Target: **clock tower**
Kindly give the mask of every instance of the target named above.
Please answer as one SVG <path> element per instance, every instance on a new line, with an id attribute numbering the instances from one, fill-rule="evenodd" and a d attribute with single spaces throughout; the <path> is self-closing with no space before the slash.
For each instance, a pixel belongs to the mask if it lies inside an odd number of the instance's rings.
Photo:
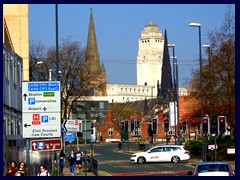
<path id="1" fill-rule="evenodd" d="M 137 85 L 145 85 L 146 82 L 148 86 L 157 86 L 157 81 L 161 82 L 162 68 L 163 51 L 164 43 L 164 38 L 162 37 L 162 33 L 159 29 L 159 28 L 155 23 L 151 22 L 148 23 L 148 24 L 144 26 L 144 30 L 145 31 L 141 32 L 141 37 L 139 38 L 138 45 L 137 65 Z"/>

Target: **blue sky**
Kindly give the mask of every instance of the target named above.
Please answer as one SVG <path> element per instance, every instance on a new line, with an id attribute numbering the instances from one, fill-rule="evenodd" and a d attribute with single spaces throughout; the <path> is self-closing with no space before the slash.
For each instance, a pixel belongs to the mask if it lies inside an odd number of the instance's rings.
<path id="1" fill-rule="evenodd" d="M 175 55 L 178 59 L 179 75 L 179 87 L 186 87 L 184 78 L 191 78 L 191 68 L 199 68 L 198 28 L 192 28 L 188 26 L 189 23 L 194 22 L 202 24 L 202 44 L 209 44 L 207 37 L 207 32 L 219 28 L 223 23 L 225 14 L 228 8 L 228 4 L 137 4 L 58 4 L 58 15 L 59 45 L 61 40 L 69 37 L 73 40 L 79 41 L 84 49 L 86 47 L 90 14 L 90 8 L 92 8 L 99 53 L 101 62 L 105 64 L 107 82 L 113 84 L 136 84 L 136 62 L 138 50 L 138 40 L 143 29 L 146 24 L 152 21 L 158 25 L 160 30 L 164 33 L 166 28 L 169 42 L 175 44 Z M 56 42 L 55 27 L 55 4 L 29 4 L 29 39 L 37 42 L 41 42 L 48 47 L 55 46 Z M 203 58 L 207 58 L 204 49 L 202 52 Z M 234 11 L 236 5 L 232 4 L 230 8 Z M 172 49 L 169 49 L 170 55 L 172 57 Z"/>

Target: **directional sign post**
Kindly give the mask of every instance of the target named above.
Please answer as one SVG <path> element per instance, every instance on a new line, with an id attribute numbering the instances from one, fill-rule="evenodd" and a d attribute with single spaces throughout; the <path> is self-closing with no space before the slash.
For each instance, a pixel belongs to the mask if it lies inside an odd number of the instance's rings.
<path id="1" fill-rule="evenodd" d="M 61 104 L 60 81 L 43 81 L 41 82 L 22 82 L 22 114 L 23 128 L 23 138 L 46 138 L 61 137 Z"/>
<path id="2" fill-rule="evenodd" d="M 64 120 L 63 125 L 64 130 L 68 132 L 82 132 L 82 120 L 77 120 L 79 119 L 73 120 L 67 119 L 69 120 Z"/>
<path id="3" fill-rule="evenodd" d="M 33 151 L 48 151 L 61 150 L 62 148 L 62 140 L 60 139 L 42 139 L 38 140 L 32 140 L 30 144 L 32 152 Z"/>

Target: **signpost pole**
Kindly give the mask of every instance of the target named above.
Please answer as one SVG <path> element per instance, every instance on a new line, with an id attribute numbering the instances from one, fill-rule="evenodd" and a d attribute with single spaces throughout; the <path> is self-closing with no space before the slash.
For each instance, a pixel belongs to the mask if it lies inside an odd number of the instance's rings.
<path id="1" fill-rule="evenodd" d="M 30 163 L 30 138 L 26 138 L 26 164 L 28 169 L 27 174 L 27 176 L 30 176 L 30 166 L 31 168 Z"/>

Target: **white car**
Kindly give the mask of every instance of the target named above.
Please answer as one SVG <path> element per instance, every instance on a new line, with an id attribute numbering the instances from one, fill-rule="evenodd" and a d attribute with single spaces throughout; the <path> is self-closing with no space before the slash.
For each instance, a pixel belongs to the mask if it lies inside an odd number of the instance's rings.
<path id="1" fill-rule="evenodd" d="M 189 170 L 188 175 L 199 176 L 235 176 L 235 174 L 231 167 L 231 166 L 228 162 L 214 161 L 212 162 L 200 162 L 197 164 L 195 169 L 194 172 Z"/>
<path id="2" fill-rule="evenodd" d="M 130 160 L 137 163 L 141 164 L 149 162 L 170 162 L 177 163 L 181 161 L 189 160 L 190 159 L 190 155 L 189 152 L 184 146 L 180 145 L 159 145 L 161 146 L 156 146 L 150 149 L 145 152 L 139 152 L 131 155 Z"/>

